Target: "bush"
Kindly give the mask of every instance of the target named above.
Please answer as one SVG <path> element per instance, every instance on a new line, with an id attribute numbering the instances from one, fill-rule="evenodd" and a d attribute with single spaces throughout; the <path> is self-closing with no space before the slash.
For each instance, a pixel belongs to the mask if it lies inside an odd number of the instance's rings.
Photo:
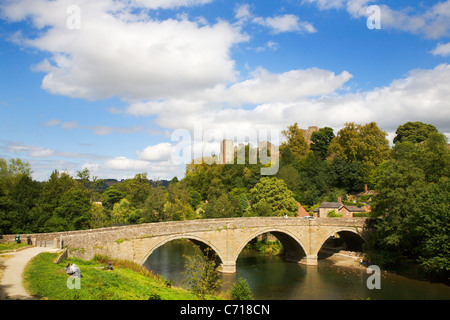
<path id="1" fill-rule="evenodd" d="M 233 285 L 231 290 L 231 294 L 232 300 L 251 300 L 253 299 L 251 290 L 246 280 L 242 278 L 239 278 Z"/>

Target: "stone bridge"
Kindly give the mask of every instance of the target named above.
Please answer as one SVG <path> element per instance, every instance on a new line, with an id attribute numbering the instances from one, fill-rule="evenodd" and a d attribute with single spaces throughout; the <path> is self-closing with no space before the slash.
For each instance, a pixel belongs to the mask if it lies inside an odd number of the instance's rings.
<path id="1" fill-rule="evenodd" d="M 351 247 L 368 241 L 371 232 L 367 224 L 367 218 L 318 218 L 314 219 L 266 217 L 252 217 L 250 218 L 211 219 L 153 223 L 87 230 L 55 233 L 29 235 L 36 241 L 50 240 L 62 241 L 62 245 L 68 248 L 69 255 L 85 259 L 91 259 L 96 253 L 108 255 L 113 258 L 126 259 L 143 265 L 153 251 L 168 242 L 178 239 L 188 239 L 199 245 L 202 250 L 209 248 L 216 254 L 223 273 L 236 273 L 236 261 L 243 248 L 253 239 L 262 234 L 269 232 L 281 242 L 284 248 L 286 260 L 311 265 L 317 265 L 317 255 L 322 246 L 330 236 L 337 233 Z M 22 239 L 26 238 L 27 235 L 22 235 Z"/>
<path id="2" fill-rule="evenodd" d="M 297 217 L 293 218 L 265 217 L 251 217 L 249 218 L 212 219 L 154 223 L 97 229 L 56 233 L 31 235 L 35 241 L 52 240 L 62 241 L 62 245 L 68 248 L 69 255 L 87 259 L 91 259 L 96 253 L 108 255 L 113 258 L 126 259 L 139 264 L 144 264 L 150 255 L 159 247 L 171 241 L 178 239 L 188 239 L 199 245 L 202 250 L 209 248 L 215 253 L 220 265 L 220 270 L 225 273 L 236 273 L 236 261 L 243 248 L 254 238 L 269 232 L 281 242 L 284 248 L 286 260 L 311 265 L 316 265 L 319 251 L 327 239 L 332 235 L 337 233 L 349 245 L 360 244 L 368 241 L 371 232 L 367 224 L 367 218 L 326 218 L 306 219 Z"/>

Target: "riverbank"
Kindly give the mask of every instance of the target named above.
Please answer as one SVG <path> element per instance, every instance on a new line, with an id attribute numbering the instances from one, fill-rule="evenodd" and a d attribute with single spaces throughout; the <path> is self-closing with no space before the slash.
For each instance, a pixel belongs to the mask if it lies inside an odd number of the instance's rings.
<path id="1" fill-rule="evenodd" d="M 131 262 L 113 260 L 113 270 L 107 269 L 107 263 L 101 258 L 88 261 L 73 258 L 69 258 L 60 264 L 54 264 L 57 254 L 49 253 L 44 253 L 33 258 L 27 266 L 23 274 L 25 287 L 29 293 L 38 299 L 51 300 L 197 300 L 196 296 L 184 289 L 172 286 L 162 277 L 154 275 L 146 269 Z M 64 269 L 68 263 L 76 264 L 81 271 L 82 277 L 78 280 L 69 278 Z M 206 296 L 209 300 L 221 299 L 214 296 Z"/>

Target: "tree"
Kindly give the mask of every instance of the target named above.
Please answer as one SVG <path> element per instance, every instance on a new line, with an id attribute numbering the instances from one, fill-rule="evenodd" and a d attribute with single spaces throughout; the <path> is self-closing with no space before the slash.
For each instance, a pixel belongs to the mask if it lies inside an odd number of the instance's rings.
<path id="1" fill-rule="evenodd" d="M 310 149 L 321 158 L 324 159 L 327 157 L 328 153 L 328 149 L 330 144 L 332 140 L 335 136 L 332 128 L 326 127 L 322 128 L 320 128 L 319 131 L 314 132 L 311 136 L 311 140 Z"/>
<path id="2" fill-rule="evenodd" d="M 90 221 L 89 222 L 90 228 L 97 228 L 110 227 L 111 225 L 111 221 L 107 214 L 105 209 L 101 206 L 96 204 L 92 204 L 91 209 Z"/>
<path id="3" fill-rule="evenodd" d="M 329 151 L 331 155 L 343 158 L 348 162 L 360 161 L 368 167 L 374 167 L 380 164 L 385 160 L 389 158 L 390 152 L 389 143 L 386 137 L 387 133 L 381 130 L 374 121 L 363 126 L 355 123 L 347 123 L 344 128 L 339 131 L 337 135 L 332 141 L 329 147 Z"/>
<path id="4" fill-rule="evenodd" d="M 122 199 L 120 202 L 115 204 L 112 211 L 111 216 L 111 223 L 114 225 L 119 225 L 128 224 L 130 215 L 132 214 L 134 210 L 131 206 L 130 202 L 126 199 Z"/>
<path id="5" fill-rule="evenodd" d="M 118 190 L 126 193 L 126 197 L 132 206 L 136 208 L 141 208 L 149 195 L 151 186 L 147 177 L 147 173 L 140 173 L 136 174 L 134 178 L 125 181 L 119 185 L 113 186 Z"/>
<path id="6" fill-rule="evenodd" d="M 280 147 L 280 152 L 282 156 L 287 147 L 289 147 L 289 152 L 294 156 L 298 158 L 303 156 L 307 154 L 308 149 L 308 145 L 305 139 L 303 134 L 304 130 L 300 129 L 297 123 L 288 127 L 287 130 L 283 130 L 282 133 L 285 136 L 286 140 Z"/>
<path id="7" fill-rule="evenodd" d="M 450 275 L 450 179 L 443 177 L 436 183 L 432 183 L 428 186 L 424 196 L 419 203 L 418 215 L 414 223 L 417 227 L 419 235 L 421 238 L 419 254 L 419 261 L 426 271 L 432 275 L 444 280 L 448 280 Z"/>
<path id="8" fill-rule="evenodd" d="M 288 215 L 289 216 L 295 216 L 297 213 L 299 208 L 298 203 L 295 199 L 291 190 L 289 190 L 283 180 L 273 177 L 263 177 L 255 187 L 250 190 L 251 201 L 252 205 L 252 210 L 261 213 L 261 215 L 280 216 Z"/>
<path id="9" fill-rule="evenodd" d="M 247 279 L 239 278 L 233 285 L 231 291 L 231 299 L 234 300 L 252 300 L 253 298 L 251 290 L 246 280 Z"/>
<path id="10" fill-rule="evenodd" d="M 103 206 L 107 209 L 112 210 L 114 204 L 120 202 L 120 199 L 121 200 L 126 197 L 126 193 L 122 191 L 119 190 L 113 186 L 111 186 L 102 194 L 101 198 Z"/>
<path id="11" fill-rule="evenodd" d="M 449 153 L 444 136 L 438 133 L 431 133 L 426 140 L 421 143 L 416 144 L 409 141 L 397 142 L 393 149 L 393 158 L 380 165 L 374 173 L 375 188 L 379 194 L 372 201 L 372 214 L 378 217 L 384 217 L 377 224 L 375 238 L 377 247 L 381 250 L 414 259 L 422 264 L 426 271 L 434 275 L 448 279 L 449 273 L 448 260 L 450 248 L 448 244 L 449 224 L 450 218 L 448 205 L 450 198 L 449 170 L 450 164 Z"/>
<path id="12" fill-rule="evenodd" d="M 237 216 L 238 208 L 237 209 L 230 200 L 228 195 L 225 193 L 216 198 L 215 197 L 208 201 L 205 208 L 205 218 L 228 218 Z"/>
<path id="13" fill-rule="evenodd" d="M 63 194 L 60 200 L 58 207 L 54 210 L 51 218 L 46 222 L 46 226 L 53 232 L 64 231 L 68 231 L 88 229 L 89 225 L 91 210 L 91 202 L 88 193 L 78 188 L 72 188 Z"/>
<path id="14" fill-rule="evenodd" d="M 91 200 L 93 200 L 95 190 L 99 185 L 103 183 L 103 180 L 98 180 L 97 176 L 92 177 L 92 182 L 91 179 L 90 173 L 89 169 L 85 168 L 81 171 L 77 171 L 77 177 L 82 185 L 86 190 L 88 190 Z"/>
<path id="15" fill-rule="evenodd" d="M 435 126 L 421 122 L 417 121 L 418 122 L 408 122 L 404 124 L 399 126 L 396 131 L 396 136 L 393 141 L 395 145 L 398 142 L 405 142 L 407 141 L 413 143 L 419 143 L 427 139 L 431 133 L 437 133 L 438 131 Z"/>
<path id="16" fill-rule="evenodd" d="M 140 212 L 141 221 L 145 223 L 154 222 L 167 221 L 168 217 L 165 216 L 165 212 L 164 207 L 168 200 L 168 193 L 164 187 L 160 186 L 155 187 L 151 187 L 150 192 L 145 202 L 143 207 Z"/>
<path id="17" fill-rule="evenodd" d="M 221 285 L 221 281 L 216 266 L 215 259 L 216 257 L 208 252 L 202 256 L 197 253 L 191 256 L 187 256 L 187 261 L 185 265 L 186 271 L 184 272 L 185 278 L 182 282 L 188 286 L 193 293 L 200 299 L 204 299 L 207 293 L 213 294 L 219 290 Z"/>

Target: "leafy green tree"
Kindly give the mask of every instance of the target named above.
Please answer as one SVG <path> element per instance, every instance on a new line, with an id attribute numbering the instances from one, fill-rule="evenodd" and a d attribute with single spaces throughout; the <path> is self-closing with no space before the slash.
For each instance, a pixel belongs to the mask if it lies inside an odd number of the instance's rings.
<path id="1" fill-rule="evenodd" d="M 298 158 L 303 156 L 307 154 L 308 149 L 308 145 L 305 139 L 303 134 L 304 130 L 300 129 L 297 123 L 290 126 L 285 130 L 282 131 L 282 134 L 285 136 L 286 140 L 280 147 L 280 152 L 282 156 L 287 147 L 289 147 L 289 151 L 293 156 Z"/>
<path id="2" fill-rule="evenodd" d="M 53 232 L 79 230 L 88 229 L 89 225 L 91 210 L 91 202 L 88 193 L 78 188 L 72 188 L 63 194 L 61 198 L 58 206 L 53 212 L 52 216 L 45 224 L 47 228 Z"/>
<path id="3" fill-rule="evenodd" d="M 345 189 L 349 192 L 360 192 L 364 187 L 365 182 L 368 178 L 364 165 L 361 161 L 347 162 L 345 159 L 338 156 L 335 156 L 331 161 L 329 167 L 329 172 L 330 182 L 334 187 L 339 188 Z"/>
<path id="4" fill-rule="evenodd" d="M 130 216 L 133 214 L 134 210 L 131 205 L 129 201 L 126 199 L 122 199 L 120 202 L 115 204 L 111 213 L 111 223 L 114 225 L 119 225 L 128 224 Z"/>
<path id="5" fill-rule="evenodd" d="M 327 157 L 328 153 L 329 146 L 332 140 L 335 136 L 333 129 L 329 127 L 324 127 L 315 132 L 311 135 L 311 140 L 310 149 L 321 158 L 324 159 Z"/>
<path id="6" fill-rule="evenodd" d="M 246 279 L 240 278 L 233 284 L 231 291 L 231 299 L 234 300 L 253 300 L 253 295 Z"/>
<path id="7" fill-rule="evenodd" d="M 408 122 L 404 124 L 399 126 L 396 131 L 396 136 L 393 141 L 395 145 L 398 142 L 405 142 L 407 141 L 413 143 L 419 143 L 427 139 L 431 133 L 437 133 L 438 131 L 435 126 L 421 122 L 417 121 L 418 122 Z"/>
<path id="8" fill-rule="evenodd" d="M 215 261 L 215 256 L 206 251 L 206 254 L 202 256 L 198 253 L 194 255 L 185 257 L 187 258 L 185 266 L 184 278 L 183 283 L 200 299 L 204 299 L 207 294 L 214 294 L 221 288 L 221 281 L 217 269 Z"/>
<path id="9" fill-rule="evenodd" d="M 205 212 L 204 214 L 205 218 L 228 218 L 237 216 L 238 209 L 231 201 L 227 193 L 223 193 L 218 196 L 210 197 L 205 207 Z"/>
<path id="10" fill-rule="evenodd" d="M 293 195 L 292 191 L 289 190 L 284 181 L 275 177 L 263 177 L 255 187 L 250 190 L 250 194 L 252 201 L 252 209 L 265 215 L 276 216 L 285 216 L 283 215 L 294 216 L 297 214 L 299 206 Z"/>
<path id="11" fill-rule="evenodd" d="M 377 246 L 380 250 L 396 254 L 400 257 L 404 256 L 419 261 L 426 271 L 440 277 L 448 278 L 449 274 L 448 263 L 449 250 L 448 241 L 449 210 L 448 205 L 450 196 L 448 171 L 449 161 L 445 136 L 435 133 L 431 133 L 426 140 L 418 144 L 407 141 L 403 142 L 397 142 L 393 151 L 393 158 L 379 166 L 374 174 L 375 186 L 378 194 L 372 201 L 372 214 L 382 218 L 377 225 L 375 237 Z"/>
<path id="12" fill-rule="evenodd" d="M 388 134 L 380 129 L 374 121 L 365 125 L 361 125 L 353 123 L 347 123 L 344 128 L 340 130 L 332 141 L 329 147 L 329 151 L 331 155 L 343 158 L 348 162 L 360 161 L 370 167 L 377 166 L 390 157 L 390 152 L 389 143 L 386 137 Z"/>
<path id="13" fill-rule="evenodd" d="M 111 225 L 111 221 L 105 209 L 101 206 L 96 204 L 92 204 L 91 209 L 91 211 L 89 223 L 90 228 L 94 228 L 93 229 L 97 228 L 110 227 Z"/>
<path id="14" fill-rule="evenodd" d="M 140 173 L 136 174 L 134 178 L 126 180 L 120 184 L 114 185 L 114 188 L 122 192 L 126 192 L 126 197 L 132 206 L 136 208 L 142 208 L 145 202 L 150 193 L 151 186 L 147 177 L 147 173 Z"/>
<path id="15" fill-rule="evenodd" d="M 92 201 L 95 195 L 95 191 L 103 182 L 103 180 L 99 180 L 97 176 L 93 176 L 91 179 L 91 175 L 89 169 L 85 168 L 83 170 L 79 171 L 77 171 L 77 176 L 79 183 L 81 183 L 82 187 L 87 190 L 90 196 L 91 200 Z"/>
<path id="16" fill-rule="evenodd" d="M 151 187 L 149 195 L 146 200 L 143 207 L 140 211 L 141 221 L 145 223 L 154 222 L 166 221 L 170 218 L 165 216 L 164 207 L 168 200 L 168 193 L 166 189 L 161 186 Z"/>
<path id="17" fill-rule="evenodd" d="M 430 274 L 444 280 L 448 280 L 450 276 L 450 179 L 443 177 L 436 183 L 429 184 L 423 196 L 418 203 L 418 213 L 414 222 L 421 240 L 419 250 L 419 261 L 426 271 Z"/>
<path id="18" fill-rule="evenodd" d="M 114 185 L 110 187 L 102 194 L 101 198 L 103 206 L 107 209 L 112 210 L 114 204 L 120 202 L 120 199 L 121 200 L 126 197 L 126 192 L 121 191 L 114 187 Z"/>

